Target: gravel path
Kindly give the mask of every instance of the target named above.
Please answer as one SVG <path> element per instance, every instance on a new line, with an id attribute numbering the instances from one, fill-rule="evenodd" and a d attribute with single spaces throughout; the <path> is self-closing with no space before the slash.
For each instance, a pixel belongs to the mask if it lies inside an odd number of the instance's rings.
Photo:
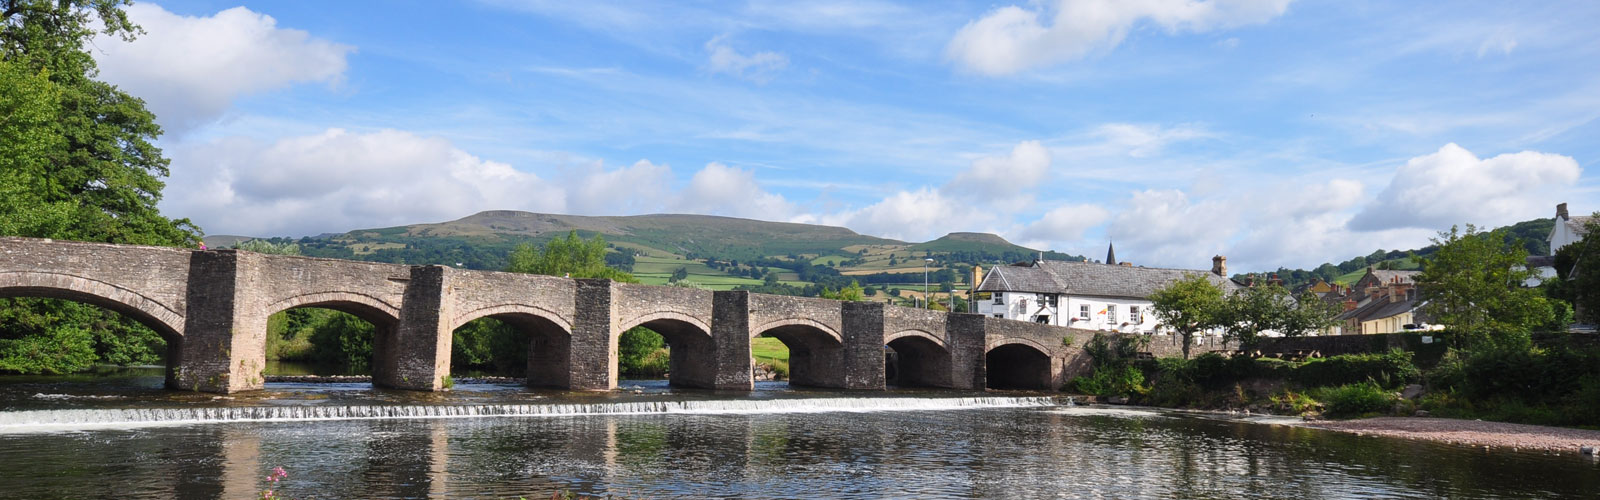
<path id="1" fill-rule="evenodd" d="M 1584 445 L 1600 450 L 1600 431 L 1483 421 L 1434 418 L 1393 417 L 1374 418 L 1344 421 L 1316 421 L 1303 424 L 1309 427 L 1364 434 L 1428 440 L 1457 444 L 1546 451 L 1577 454 Z"/>

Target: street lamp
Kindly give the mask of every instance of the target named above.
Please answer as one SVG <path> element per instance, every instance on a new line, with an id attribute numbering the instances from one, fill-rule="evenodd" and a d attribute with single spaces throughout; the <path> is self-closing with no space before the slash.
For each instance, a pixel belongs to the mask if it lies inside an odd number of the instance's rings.
<path id="1" fill-rule="evenodd" d="M 930 258 L 924 258 L 924 285 L 923 308 L 928 310 L 928 303 L 930 298 L 928 294 L 928 264 L 935 262 Z"/>

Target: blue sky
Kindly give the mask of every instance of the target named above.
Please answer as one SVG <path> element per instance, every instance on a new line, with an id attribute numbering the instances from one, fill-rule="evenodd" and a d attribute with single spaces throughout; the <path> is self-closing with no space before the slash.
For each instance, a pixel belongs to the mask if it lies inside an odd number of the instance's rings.
<path id="1" fill-rule="evenodd" d="M 1451 224 L 1499 225 L 1553 214 L 1555 202 L 1568 201 L 1579 214 L 1600 210 L 1600 119 L 1600 4 L 1592 2 L 1132 1 L 1053 0 L 1019 3 L 900 2 L 258 2 L 171 1 L 136 4 L 129 13 L 148 33 L 131 44 L 102 38 L 93 46 L 104 78 L 147 100 L 168 132 L 160 142 L 173 162 L 162 208 L 169 216 L 190 217 L 211 234 L 302 235 L 458 218 L 492 208 L 595 215 L 697 213 L 839 225 L 864 233 L 921 242 L 954 231 L 990 231 L 1022 244 L 1097 257 L 1115 239 L 1119 257 L 1143 265 L 1202 268 L 1221 253 L 1239 270 L 1303 267 L 1384 249 L 1417 247 Z"/>

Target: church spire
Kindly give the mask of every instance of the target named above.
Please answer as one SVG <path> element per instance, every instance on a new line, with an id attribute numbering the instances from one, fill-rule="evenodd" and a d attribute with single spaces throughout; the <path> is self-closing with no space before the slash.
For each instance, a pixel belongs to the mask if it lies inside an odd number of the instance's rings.
<path id="1" fill-rule="evenodd" d="M 1105 263 L 1111 265 L 1117 265 L 1118 263 L 1115 257 L 1114 250 L 1114 244 L 1108 241 L 1108 250 L 1106 258 Z"/>

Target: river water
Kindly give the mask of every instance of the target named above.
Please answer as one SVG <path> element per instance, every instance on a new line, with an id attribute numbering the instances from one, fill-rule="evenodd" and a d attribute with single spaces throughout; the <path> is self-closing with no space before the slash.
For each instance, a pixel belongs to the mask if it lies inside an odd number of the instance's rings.
<path id="1" fill-rule="evenodd" d="M 668 389 L 661 381 L 625 382 L 617 393 L 590 394 L 527 390 L 513 385 L 465 384 L 446 394 L 372 390 L 364 384 L 269 384 L 267 392 L 231 397 L 163 391 L 158 373 L 124 372 L 93 376 L 0 378 L 0 498 L 251 498 L 270 486 L 291 498 L 548 497 L 556 492 L 640 498 L 706 497 L 795 498 L 1595 498 L 1600 495 L 1600 464 L 1585 457 L 1481 449 L 1335 433 L 1263 421 L 1147 409 L 1077 405 L 1043 394 L 893 391 L 878 393 L 791 390 L 782 383 L 762 383 L 754 393 L 726 394 Z M 288 477 L 274 486 L 264 480 L 271 468 L 282 466 Z"/>

